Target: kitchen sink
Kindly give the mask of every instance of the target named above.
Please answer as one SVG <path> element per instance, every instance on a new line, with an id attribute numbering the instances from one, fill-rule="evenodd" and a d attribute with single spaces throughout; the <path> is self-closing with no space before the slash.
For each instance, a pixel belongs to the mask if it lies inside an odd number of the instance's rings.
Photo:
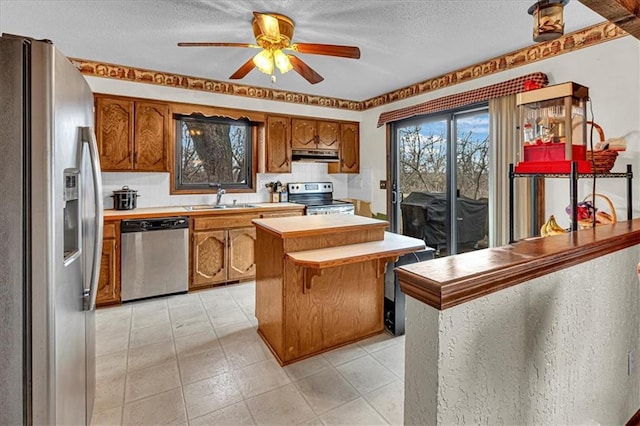
<path id="1" fill-rule="evenodd" d="M 230 204 L 208 205 L 201 205 L 183 206 L 185 210 L 190 211 L 212 210 L 229 209 L 242 209 L 256 207 L 252 204 L 246 203 L 237 203 L 235 204 Z"/>

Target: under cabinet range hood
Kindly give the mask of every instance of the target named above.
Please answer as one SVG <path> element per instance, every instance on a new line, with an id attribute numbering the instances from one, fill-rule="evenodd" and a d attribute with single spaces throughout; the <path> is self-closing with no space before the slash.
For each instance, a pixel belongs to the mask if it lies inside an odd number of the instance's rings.
<path id="1" fill-rule="evenodd" d="M 307 162 L 338 162 L 339 158 L 338 151 L 334 150 L 301 150 L 294 149 L 292 152 L 292 161 Z"/>

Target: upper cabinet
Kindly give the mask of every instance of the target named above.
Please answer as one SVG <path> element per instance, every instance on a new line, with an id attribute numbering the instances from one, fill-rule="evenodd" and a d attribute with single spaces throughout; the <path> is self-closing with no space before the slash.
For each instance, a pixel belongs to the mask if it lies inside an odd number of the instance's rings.
<path id="1" fill-rule="evenodd" d="M 359 173 L 359 123 L 340 123 L 340 159 L 338 163 L 330 163 L 328 166 L 328 173 Z"/>
<path id="2" fill-rule="evenodd" d="M 171 117 L 168 105 L 163 103 L 143 102 L 135 101 L 135 108 L 134 133 L 134 169 L 141 171 L 169 171 L 169 134 L 171 127 Z"/>
<path id="3" fill-rule="evenodd" d="M 340 161 L 328 164 L 328 173 L 359 173 L 359 123 L 324 120 L 302 117 L 274 116 L 268 116 L 266 120 L 265 161 L 265 173 L 291 173 L 291 166 L 292 150 L 334 150 L 338 152 Z"/>
<path id="4" fill-rule="evenodd" d="M 102 171 L 169 171 L 169 143 L 171 124 L 171 117 L 168 105 L 160 102 L 139 101 L 113 96 L 95 95 L 96 117 L 96 134 L 100 156 Z"/>
<path id="5" fill-rule="evenodd" d="M 302 118 L 292 118 L 291 122 L 292 130 L 292 149 L 308 149 L 321 149 L 338 151 L 339 147 L 339 123 L 334 121 L 324 121 Z"/>
<path id="6" fill-rule="evenodd" d="M 318 150 L 319 149 L 339 150 L 340 142 L 340 123 L 332 121 L 317 121 L 317 137 L 316 141 Z"/>
<path id="7" fill-rule="evenodd" d="M 133 101 L 116 98 L 103 97 L 95 95 L 96 135 L 100 157 L 100 162 L 102 170 L 133 170 L 133 137 L 134 105 Z"/>
<path id="8" fill-rule="evenodd" d="M 265 172 L 270 173 L 287 173 L 291 172 L 291 121 L 290 117 L 282 116 L 268 116 L 266 122 Z"/>
<path id="9" fill-rule="evenodd" d="M 292 117 L 291 122 L 292 133 L 291 131 L 291 143 L 292 149 L 316 149 L 316 121 L 311 119 L 293 118 Z"/>

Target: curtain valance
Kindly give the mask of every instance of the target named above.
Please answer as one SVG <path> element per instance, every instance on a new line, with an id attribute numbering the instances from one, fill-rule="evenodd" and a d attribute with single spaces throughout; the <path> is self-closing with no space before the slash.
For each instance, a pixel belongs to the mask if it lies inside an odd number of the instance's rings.
<path id="1" fill-rule="evenodd" d="M 379 118 L 377 128 L 385 124 L 419 115 L 429 114 L 441 111 L 449 110 L 466 105 L 469 105 L 512 94 L 518 93 L 523 91 L 523 85 L 525 81 L 530 80 L 543 87 L 548 86 L 548 79 L 546 74 L 541 72 L 537 72 L 499 83 L 465 92 L 438 98 L 419 104 L 395 110 L 382 113 Z"/>

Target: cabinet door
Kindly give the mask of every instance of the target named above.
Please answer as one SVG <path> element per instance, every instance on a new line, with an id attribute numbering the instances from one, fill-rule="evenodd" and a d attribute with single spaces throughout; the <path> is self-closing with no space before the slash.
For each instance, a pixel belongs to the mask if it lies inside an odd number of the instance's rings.
<path id="1" fill-rule="evenodd" d="M 317 127 L 317 147 L 320 149 L 334 150 L 337 151 L 339 150 L 340 130 L 340 124 L 336 122 L 328 121 L 319 121 Z"/>
<path id="2" fill-rule="evenodd" d="M 104 226 L 104 236 L 102 248 L 102 254 L 99 279 L 97 292 L 96 303 L 99 306 L 120 303 L 120 292 L 121 288 L 120 281 L 120 249 L 119 245 L 120 237 L 119 222 L 107 222 Z"/>
<path id="3" fill-rule="evenodd" d="M 228 277 L 229 280 L 246 279 L 255 278 L 255 267 L 254 245 L 256 237 L 256 230 L 254 226 L 250 227 L 228 230 L 228 236 L 229 242 L 228 246 L 229 250 Z"/>
<path id="4" fill-rule="evenodd" d="M 225 282 L 227 278 L 226 265 L 226 231 L 222 230 L 204 231 L 193 232 L 192 251 L 193 264 L 192 271 L 192 279 L 190 284 L 190 288 L 202 287 L 218 283 Z"/>
<path id="5" fill-rule="evenodd" d="M 96 106 L 96 134 L 101 166 L 103 171 L 119 171 L 132 170 L 134 166 L 133 155 L 133 121 L 134 105 L 133 101 L 107 97 L 96 96 L 95 100 Z"/>
<path id="6" fill-rule="evenodd" d="M 168 105 L 160 103 L 144 102 L 135 102 L 135 127 L 134 136 L 135 146 L 134 169 L 141 171 L 169 171 L 168 166 L 168 146 L 170 127 L 170 117 Z"/>
<path id="7" fill-rule="evenodd" d="M 292 149 L 317 149 L 317 122 L 314 120 L 292 118 L 291 122 L 292 130 Z"/>
<path id="8" fill-rule="evenodd" d="M 359 146 L 358 123 L 343 123 L 341 126 L 340 162 L 340 171 L 343 173 L 359 173 Z"/>
<path id="9" fill-rule="evenodd" d="M 291 135 L 290 118 L 282 116 L 267 116 L 266 139 L 266 172 L 273 173 L 289 173 L 291 170 Z"/>

